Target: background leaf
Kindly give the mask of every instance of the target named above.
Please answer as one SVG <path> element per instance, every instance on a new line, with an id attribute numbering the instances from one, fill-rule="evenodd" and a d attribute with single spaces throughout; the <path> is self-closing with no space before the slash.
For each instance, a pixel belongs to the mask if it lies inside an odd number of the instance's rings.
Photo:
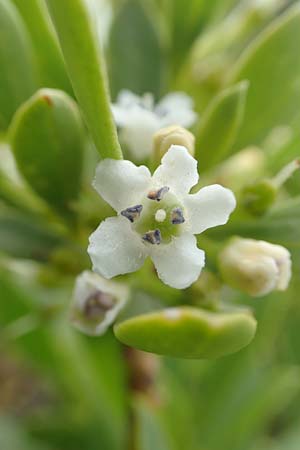
<path id="1" fill-rule="evenodd" d="M 0 130 L 5 130 L 8 126 L 13 115 L 19 105 L 31 95 L 33 94 L 37 86 L 36 81 L 35 67 L 33 61 L 33 49 L 24 23 L 16 7 L 12 4 L 10 0 L 0 0 L 0 68 Z"/>
<path id="2" fill-rule="evenodd" d="M 163 77 L 163 63 L 160 45 L 156 30 L 147 15 L 143 7 L 143 3 L 138 0 L 126 0 L 116 16 L 111 29 L 109 41 L 108 56 L 109 72 L 111 83 L 111 92 L 114 99 L 121 89 L 128 89 L 140 95 L 146 92 L 151 92 L 158 98 L 161 93 L 161 85 Z"/>
<path id="3" fill-rule="evenodd" d="M 299 106 L 300 100 L 300 57 L 297 38 L 300 26 L 300 6 L 297 4 L 267 27 L 248 48 L 232 70 L 230 77 L 231 82 L 235 83 L 241 80 L 249 80 L 249 89 L 243 128 L 240 131 L 235 148 L 240 149 L 247 145 L 260 143 L 273 127 L 294 123 L 300 118 Z"/>
<path id="4" fill-rule="evenodd" d="M 217 96 L 214 99 L 208 107 L 201 119 L 196 135 L 196 157 L 200 164 L 201 170 L 205 170 L 209 169 L 214 165 L 219 163 L 229 155 L 232 151 L 232 147 L 242 124 L 244 114 L 248 84 L 247 82 L 242 82 L 237 85 L 223 91 Z"/>

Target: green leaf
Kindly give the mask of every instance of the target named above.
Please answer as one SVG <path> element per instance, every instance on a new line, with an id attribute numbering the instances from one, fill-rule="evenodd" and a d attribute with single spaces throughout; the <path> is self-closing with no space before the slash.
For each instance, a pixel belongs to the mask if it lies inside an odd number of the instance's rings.
<path id="1" fill-rule="evenodd" d="M 122 154 L 118 140 L 117 133 L 110 107 L 110 101 L 108 92 L 104 61 L 102 57 L 95 31 L 92 27 L 90 17 L 86 6 L 84 0 L 47 0 L 48 8 L 53 22 L 56 29 L 70 79 L 79 104 L 82 109 L 83 115 L 97 149 L 102 158 L 108 157 L 118 159 L 122 158 Z"/>
<path id="2" fill-rule="evenodd" d="M 61 89 L 72 95 L 72 89 L 68 78 L 66 72 L 62 56 L 53 29 L 51 28 L 47 10 L 44 4 L 41 0 L 13 0 L 27 26 L 27 29 L 30 34 L 35 53 L 35 57 L 37 61 L 40 87 L 44 87 Z"/>
<path id="3" fill-rule="evenodd" d="M 54 249 L 62 244 L 62 239 L 52 232 L 48 230 L 37 221 L 36 217 L 33 219 L 21 214 L 13 212 L 8 209 L 1 208 L 0 213 L 0 251 L 15 257 L 20 258 L 31 259 L 43 262 L 47 260 Z"/>
<path id="4" fill-rule="evenodd" d="M 36 83 L 33 65 L 33 57 L 30 39 L 22 19 L 17 10 L 10 0 L 0 0 L 0 92 L 0 130 L 5 130 L 8 126 L 13 115 L 19 105 L 31 95 L 32 95 L 36 88 Z"/>
<path id="5" fill-rule="evenodd" d="M 74 101 L 62 91 L 44 89 L 39 91 L 22 106 L 15 115 L 10 131 L 11 146 L 15 156 L 19 170 L 30 185 L 39 195 L 59 211 L 64 214 L 71 211 L 73 203 L 79 195 L 83 157 L 83 150 L 85 141 L 84 130 L 78 109 Z"/>
<path id="6" fill-rule="evenodd" d="M 250 83 L 247 103 L 245 112 L 244 125 L 239 133 L 235 147 L 238 150 L 250 144 L 260 143 L 273 127 L 284 125 L 290 125 L 295 119 L 300 117 L 299 109 L 300 99 L 300 56 L 298 43 L 300 36 L 300 8 L 298 3 L 266 28 L 248 48 L 234 67 L 229 79 L 233 83 L 247 79 Z"/>
<path id="7" fill-rule="evenodd" d="M 190 307 L 177 307 L 135 316 L 126 320 L 118 322 L 114 328 L 115 335 L 121 342 L 144 351 L 165 355 L 187 358 L 216 358 L 239 350 L 250 343 L 256 332 L 256 321 L 249 312 L 230 312 L 214 313 Z"/>
<path id="8" fill-rule="evenodd" d="M 152 92 L 157 98 L 160 93 L 162 73 L 162 61 L 160 47 L 156 30 L 146 14 L 142 4 L 137 0 L 127 0 L 119 11 L 112 25 L 108 52 L 109 62 L 109 70 L 113 97 L 115 97 L 121 89 L 128 89 L 140 95 L 146 92 Z"/>
<path id="9" fill-rule="evenodd" d="M 215 97 L 209 106 L 201 120 L 199 128 L 196 134 L 196 157 L 203 171 L 209 169 L 214 165 L 219 163 L 232 153 L 233 145 L 243 120 L 248 82 L 242 82 L 234 86 L 223 91 Z"/>
<path id="10" fill-rule="evenodd" d="M 163 426 L 161 418 L 158 411 L 146 400 L 142 398 L 136 398 L 134 402 L 135 424 L 135 432 L 136 430 L 135 442 L 136 448 L 140 450 L 171 450 L 170 439 Z"/>

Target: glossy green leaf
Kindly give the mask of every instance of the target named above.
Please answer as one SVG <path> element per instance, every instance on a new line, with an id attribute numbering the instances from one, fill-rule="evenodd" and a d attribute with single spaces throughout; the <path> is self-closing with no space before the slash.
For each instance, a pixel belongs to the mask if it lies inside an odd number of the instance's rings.
<path id="1" fill-rule="evenodd" d="M 162 78 L 162 62 L 160 46 L 155 26 L 150 21 L 143 7 L 143 3 L 138 0 L 127 0 L 116 16 L 111 29 L 108 53 L 110 79 L 113 97 L 115 97 L 121 89 L 128 89 L 140 95 L 149 92 L 153 93 L 156 97 L 159 96 Z"/>
<path id="2" fill-rule="evenodd" d="M 122 154 L 118 140 L 117 133 L 110 107 L 110 101 L 108 92 L 104 61 L 102 57 L 95 31 L 92 26 L 89 14 L 84 0 L 46 0 L 50 14 L 56 30 L 64 57 L 68 73 L 85 120 L 97 149 L 102 158 L 108 157 L 118 159 L 122 158 Z"/>
<path id="3" fill-rule="evenodd" d="M 36 61 L 38 66 L 39 83 L 40 87 L 54 88 L 61 89 L 71 94 L 72 90 L 69 80 L 67 76 L 62 56 L 58 45 L 57 40 L 52 28 L 51 28 L 47 10 L 42 0 L 13 0 L 21 15 L 26 25 L 31 38 L 32 44 L 34 48 Z"/>
<path id="4" fill-rule="evenodd" d="M 235 83 L 240 80 L 248 79 L 250 83 L 245 115 L 244 124 L 239 133 L 235 147 L 238 151 L 249 144 L 260 143 L 273 127 L 283 125 L 290 125 L 296 118 L 300 118 L 299 106 L 300 102 L 300 56 L 298 43 L 300 38 L 300 8 L 298 3 L 267 27 L 248 48 L 234 67 L 230 76 L 231 82 Z"/>
<path id="5" fill-rule="evenodd" d="M 0 0 L 0 83 L 0 130 L 5 130 L 8 126 L 11 119 L 18 106 L 31 95 L 32 95 L 36 88 L 36 83 L 33 65 L 33 51 L 28 34 L 22 19 L 15 6 L 8 0 Z"/>
<path id="6" fill-rule="evenodd" d="M 214 165 L 219 163 L 232 153 L 234 142 L 243 120 L 248 82 L 242 82 L 234 86 L 223 91 L 217 96 L 213 100 L 201 119 L 199 127 L 196 133 L 196 156 L 202 170 L 210 169 Z"/>
<path id="7" fill-rule="evenodd" d="M 11 145 L 20 171 L 32 188 L 44 199 L 63 214 L 71 210 L 73 203 L 79 195 L 85 137 L 81 117 L 75 102 L 62 91 L 50 90 L 46 89 L 39 91 L 19 109 L 14 118 L 10 132 Z"/>
<path id="8" fill-rule="evenodd" d="M 166 355 L 185 358 L 216 358 L 239 350 L 250 343 L 256 332 L 256 321 L 249 312 L 226 312 L 214 313 L 190 307 L 177 307 L 135 316 L 116 324 L 114 330 L 116 337 L 125 344 L 146 351 Z"/>

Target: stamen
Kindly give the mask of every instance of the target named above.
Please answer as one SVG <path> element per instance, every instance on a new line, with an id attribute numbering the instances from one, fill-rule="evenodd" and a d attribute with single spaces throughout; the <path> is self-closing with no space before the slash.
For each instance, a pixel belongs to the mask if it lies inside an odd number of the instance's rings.
<path id="1" fill-rule="evenodd" d="M 154 245 L 159 245 L 161 242 L 161 233 L 159 229 L 155 229 L 157 230 L 146 232 L 142 237 L 143 240 L 150 243 Z"/>
<path id="2" fill-rule="evenodd" d="M 152 200 L 161 201 L 164 196 L 169 190 L 170 188 L 167 186 L 163 186 L 163 187 L 157 190 L 153 190 L 149 192 L 147 197 Z"/>
<path id="3" fill-rule="evenodd" d="M 171 213 L 171 223 L 175 225 L 181 224 L 185 222 L 184 215 L 183 217 L 183 212 L 181 208 L 174 208 Z"/>
<path id="4" fill-rule="evenodd" d="M 164 209 L 160 209 L 156 211 L 155 216 L 155 220 L 158 222 L 163 222 L 166 218 L 166 211 Z"/>
<path id="5" fill-rule="evenodd" d="M 90 319 L 95 319 L 100 317 L 107 311 L 111 309 L 114 305 L 114 300 L 112 296 L 99 290 L 91 294 L 86 300 L 84 307 L 84 316 Z"/>
<path id="6" fill-rule="evenodd" d="M 128 219 L 133 223 L 136 220 L 140 217 L 140 214 L 143 208 L 143 205 L 135 205 L 137 206 L 130 207 L 122 211 L 121 210 L 121 215 L 122 215 Z"/>

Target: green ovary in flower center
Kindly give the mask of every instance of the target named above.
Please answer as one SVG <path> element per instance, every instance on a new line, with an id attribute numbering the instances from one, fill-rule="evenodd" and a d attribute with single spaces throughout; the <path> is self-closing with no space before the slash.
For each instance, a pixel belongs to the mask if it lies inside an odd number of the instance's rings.
<path id="1" fill-rule="evenodd" d="M 142 236 L 143 240 L 152 244 L 166 243 L 170 241 L 173 236 L 179 236 L 183 229 L 185 220 L 184 215 L 184 209 L 182 205 L 174 194 L 168 191 L 158 200 L 147 197 L 149 198 L 142 199 L 141 203 L 143 207 L 140 214 L 139 218 L 133 222 L 133 229 Z M 156 230 L 156 235 L 154 235 L 154 240 L 152 243 L 152 237 L 148 233 L 154 232 Z"/>

